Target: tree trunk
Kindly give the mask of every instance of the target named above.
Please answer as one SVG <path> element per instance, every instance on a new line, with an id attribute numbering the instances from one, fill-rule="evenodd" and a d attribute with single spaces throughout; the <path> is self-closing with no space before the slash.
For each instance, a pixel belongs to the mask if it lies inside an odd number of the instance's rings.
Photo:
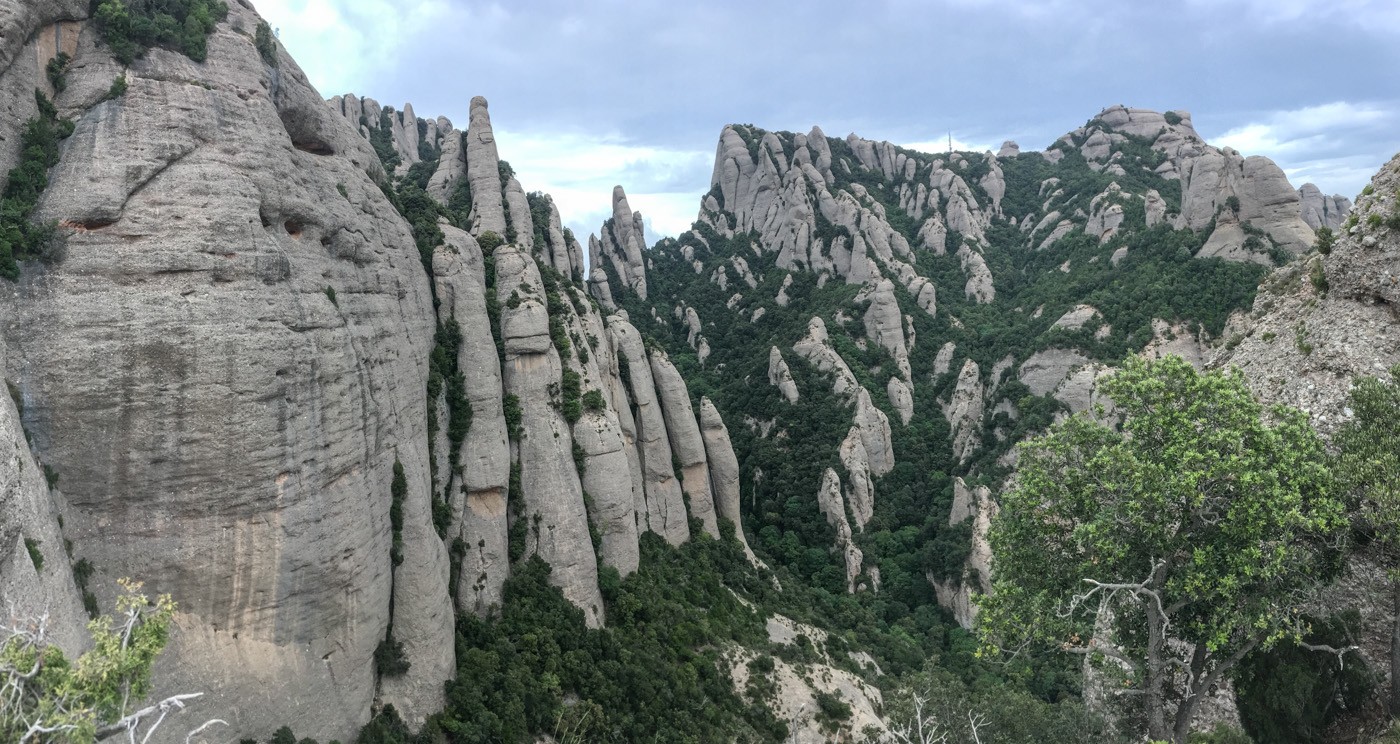
<path id="1" fill-rule="evenodd" d="M 1172 741 L 1176 744 L 1187 744 L 1197 705 L 1202 695 L 1206 693 L 1205 666 L 1207 652 L 1204 645 L 1197 645 L 1193 651 L 1190 664 L 1191 678 L 1176 712 Z"/>
<path id="2" fill-rule="evenodd" d="M 1167 723 L 1165 682 L 1163 678 L 1163 664 L 1162 654 L 1165 646 L 1164 631 L 1161 621 L 1156 612 L 1150 606 L 1147 611 L 1148 638 L 1145 701 L 1148 729 L 1148 738 L 1152 741 L 1164 741 L 1171 738 L 1172 732 Z"/>
<path id="3" fill-rule="evenodd" d="M 1400 713 L 1400 579 L 1392 579 L 1392 592 L 1395 605 L 1393 613 L 1390 655 L 1390 692 L 1389 707 L 1392 717 Z"/>

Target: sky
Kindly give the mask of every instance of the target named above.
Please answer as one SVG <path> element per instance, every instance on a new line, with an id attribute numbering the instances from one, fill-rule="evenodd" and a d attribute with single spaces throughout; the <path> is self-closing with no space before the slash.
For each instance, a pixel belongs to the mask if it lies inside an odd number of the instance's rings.
<path id="1" fill-rule="evenodd" d="M 419 117 L 445 116 L 464 129 L 471 97 L 487 97 L 500 155 L 511 163 L 525 189 L 550 193 L 576 235 L 595 233 L 611 212 L 611 187 L 621 184 L 646 221 L 649 241 L 687 230 L 709 185 L 718 135 L 729 122 L 803 133 L 818 124 L 828 136 L 857 135 L 940 152 L 951 135 L 958 149 L 995 150 L 1008 138 L 1027 150 L 1043 149 L 1111 104 L 1191 112 L 1196 129 L 1209 143 L 1273 158 L 1296 186 L 1311 181 L 1327 192 L 1354 197 L 1400 144 L 1400 0 L 892 0 L 773 2 L 766 0 L 515 0 L 252 0 L 320 92 L 326 97 L 352 92 L 398 108 L 410 101 Z"/>

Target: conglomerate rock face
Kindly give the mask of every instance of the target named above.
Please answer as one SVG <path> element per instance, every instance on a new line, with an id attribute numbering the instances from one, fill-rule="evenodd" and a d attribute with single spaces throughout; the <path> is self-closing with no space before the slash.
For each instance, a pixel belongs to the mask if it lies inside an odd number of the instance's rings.
<path id="1" fill-rule="evenodd" d="M 265 62 L 248 33 L 260 20 L 239 1 L 209 37 L 206 63 L 156 48 L 125 69 L 115 61 L 87 17 L 87 2 L 0 3 L 0 60 L 0 105 L 16 123 L 37 116 L 36 87 L 74 124 L 34 215 L 57 223 L 65 249 L 60 261 L 24 261 L 19 281 L 0 280 L 0 366 L 12 391 L 0 405 L 0 597 L 20 615 L 49 611 L 52 637 L 72 654 L 83 650 L 85 613 L 64 546 L 94 568 L 88 584 L 99 607 L 109 609 L 120 576 L 145 581 L 147 592 L 172 594 L 180 606 L 170 644 L 158 663 L 155 694 L 195 690 L 230 723 L 231 736 L 263 739 L 290 721 L 302 735 L 350 741 L 376 705 L 391 704 L 414 725 L 443 707 L 443 683 L 454 675 L 453 612 L 492 613 L 515 562 L 537 554 L 552 564 L 554 580 L 594 625 L 605 621 L 597 580 L 599 560 L 626 574 L 638 567 L 638 531 L 653 528 L 684 541 L 688 518 L 671 451 L 678 452 L 695 516 L 715 532 L 714 473 L 725 519 L 739 521 L 736 460 L 719 409 L 696 410 L 678 373 L 644 391 L 640 377 L 652 364 L 640 341 L 628 360 L 637 377 L 623 381 L 613 326 L 582 292 L 583 252 L 547 196 L 537 203 L 499 161 L 485 99 L 472 100 L 467 132 L 350 94 L 324 101 L 287 54 Z M 428 167 L 427 193 L 443 206 L 469 192 L 464 228 L 443 222 L 443 242 L 425 256 L 382 186 Z M 463 395 L 425 396 L 444 333 L 457 339 L 451 366 Z M 381 677 L 374 653 L 386 641 L 401 645 L 408 672 Z M 72 57 L 65 89 L 55 95 L 43 68 L 60 51 Z M 579 375 L 577 393 L 598 392 L 572 422 L 563 398 L 571 375 Z M 640 222 L 621 199 L 623 244 L 641 250 Z M 5 124 L 0 164 L 15 164 L 18 124 Z M 389 142 L 397 167 L 386 171 L 374 143 Z M 634 398 L 651 402 L 640 423 L 629 406 Z M 62 492 L 44 480 L 44 466 L 61 479 Z M 469 425 L 449 439 L 448 422 L 460 419 Z M 106 95 L 124 73 L 126 94 Z M 648 499 L 666 475 L 672 488 Z M 603 534 L 595 552 L 589 523 Z"/>
<path id="2" fill-rule="evenodd" d="M 271 68 L 233 24 L 256 25 L 252 12 L 236 4 L 210 39 L 206 65 L 157 48 L 126 69 L 127 94 L 100 101 L 117 69 L 90 25 L 84 23 L 58 110 L 77 124 L 38 207 L 38 218 L 58 221 L 66 236 L 66 260 L 53 267 L 28 265 L 19 282 L 0 287 L 7 374 L 26 402 L 25 420 L 40 455 L 61 477 L 67 502 L 65 534 L 95 569 L 90 585 L 105 605 L 123 575 L 146 581 L 148 591 L 173 593 L 180 605 L 176 632 L 161 662 L 157 691 L 199 689 L 245 733 L 267 736 L 266 722 L 300 720 L 323 736 L 351 737 L 377 695 L 419 718 L 441 706 L 443 680 L 452 674 L 452 617 L 446 584 L 447 552 L 430 525 L 424 390 L 433 324 L 431 293 L 408 230 L 373 181 L 385 176 L 369 145 L 327 107 L 289 57 Z M 404 641 L 411 671 L 381 688 L 372 657 L 392 621 Z M 391 565 L 390 492 L 396 461 L 406 474 L 402 564 Z"/>

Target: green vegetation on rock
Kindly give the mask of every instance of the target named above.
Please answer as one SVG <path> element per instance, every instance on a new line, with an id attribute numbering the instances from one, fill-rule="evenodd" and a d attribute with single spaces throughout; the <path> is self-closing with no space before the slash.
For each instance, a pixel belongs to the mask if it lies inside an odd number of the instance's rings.
<path id="1" fill-rule="evenodd" d="M 221 0 L 94 0 L 93 17 L 101 36 L 120 63 L 129 65 L 155 46 L 183 53 L 195 62 L 204 62 L 207 56 L 207 37 L 228 14 L 227 4 Z"/>

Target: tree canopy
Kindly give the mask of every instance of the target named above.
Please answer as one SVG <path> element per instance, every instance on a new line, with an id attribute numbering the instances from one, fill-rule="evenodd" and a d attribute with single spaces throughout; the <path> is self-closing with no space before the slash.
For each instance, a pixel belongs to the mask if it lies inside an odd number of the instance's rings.
<path id="1" fill-rule="evenodd" d="M 1197 701 L 1247 653 L 1304 631 L 1297 612 L 1308 589 L 1333 569 L 1344 522 L 1344 504 L 1334 493 L 1323 445 L 1300 411 L 1280 406 L 1265 410 L 1250 393 L 1239 371 L 1199 373 L 1178 357 L 1153 361 L 1130 357 L 1122 371 L 1102 384 L 1113 410 L 1069 418 L 1021 446 L 1019 480 L 1004 498 L 989 537 L 996 557 L 994 594 L 984 600 L 980 620 L 988 647 L 1004 650 L 1044 644 L 1104 661 L 1124 675 L 1121 686 L 1143 696 L 1150 738 L 1184 742 Z"/>

